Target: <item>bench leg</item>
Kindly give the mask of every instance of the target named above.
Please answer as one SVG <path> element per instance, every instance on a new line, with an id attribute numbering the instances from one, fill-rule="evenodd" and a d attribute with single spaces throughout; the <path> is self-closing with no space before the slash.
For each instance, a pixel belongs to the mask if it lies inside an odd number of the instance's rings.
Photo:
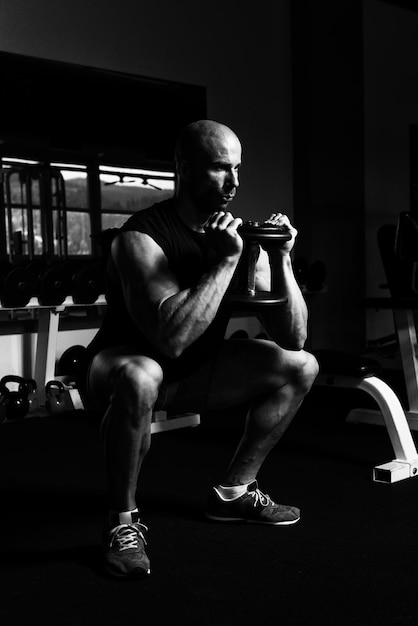
<path id="1" fill-rule="evenodd" d="M 377 482 L 391 483 L 413 477 L 418 475 L 418 454 L 410 430 L 405 412 L 397 396 L 388 384 L 376 376 L 372 376 L 361 378 L 346 376 L 320 374 L 316 383 L 328 386 L 360 389 L 371 395 L 378 405 L 385 423 L 395 455 L 395 460 L 375 467 L 373 471 L 373 480 Z"/>
<path id="2" fill-rule="evenodd" d="M 168 419 L 166 411 L 157 411 L 154 415 L 154 420 L 151 425 L 151 434 L 180 428 L 196 426 L 200 424 L 200 414 L 188 413 L 172 416 Z"/>
<path id="3" fill-rule="evenodd" d="M 374 376 L 360 379 L 358 387 L 371 395 L 379 405 L 395 454 L 395 460 L 375 467 L 373 473 L 373 479 L 378 482 L 392 483 L 418 475 L 418 454 L 410 431 L 405 413 L 399 399 L 390 387 L 384 381 Z"/>

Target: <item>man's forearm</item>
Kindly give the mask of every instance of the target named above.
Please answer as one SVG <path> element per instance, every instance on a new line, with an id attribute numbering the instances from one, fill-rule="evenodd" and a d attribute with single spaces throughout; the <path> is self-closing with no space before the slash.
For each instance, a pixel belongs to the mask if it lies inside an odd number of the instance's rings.
<path id="1" fill-rule="evenodd" d="M 262 322 L 271 338 L 283 347 L 287 349 L 298 350 L 303 348 L 307 335 L 307 329 L 308 313 L 305 301 L 293 273 L 290 256 L 282 257 L 276 264 L 271 287 L 272 292 L 283 294 L 287 299 L 286 303 L 262 312 L 260 317 Z"/>
<path id="2" fill-rule="evenodd" d="M 165 353 L 174 358 L 178 356 L 206 330 L 215 317 L 227 289 L 233 276 L 237 263 L 236 259 L 226 258 L 202 276 L 197 285 L 182 291 L 164 300 L 158 308 L 158 334 Z"/>

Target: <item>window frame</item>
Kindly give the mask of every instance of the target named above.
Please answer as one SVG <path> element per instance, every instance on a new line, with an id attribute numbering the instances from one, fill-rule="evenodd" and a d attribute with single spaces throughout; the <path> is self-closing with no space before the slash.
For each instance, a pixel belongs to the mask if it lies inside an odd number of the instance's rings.
<path id="1" fill-rule="evenodd" d="M 103 215 L 119 215 L 119 212 L 103 208 L 102 184 L 104 175 L 118 176 L 122 179 L 127 177 L 144 182 L 154 181 L 172 185 L 168 192 L 175 194 L 176 178 L 174 168 L 159 164 L 136 167 L 110 165 L 103 163 L 98 159 L 73 159 L 74 155 L 59 155 L 59 158 L 37 159 L 35 155 L 0 155 L 1 182 L 0 205 L 2 216 L 0 220 L 0 243 L 2 252 L 0 257 L 3 261 L 7 259 L 12 262 L 32 257 L 37 258 L 42 255 L 34 255 L 33 248 L 28 244 L 28 253 L 23 255 L 18 259 L 12 248 L 11 238 L 8 232 L 10 227 L 6 225 L 9 210 L 6 202 L 4 176 L 8 169 L 15 167 L 38 167 L 49 174 L 57 172 L 62 176 L 64 184 L 64 199 L 66 195 L 65 185 L 66 181 L 62 172 L 79 172 L 86 176 L 86 207 L 78 207 L 68 206 L 66 200 L 63 210 L 65 221 L 64 233 L 67 237 L 67 212 L 87 213 L 90 218 L 90 236 L 91 240 L 90 253 L 72 255 L 68 254 L 68 236 L 62 249 L 56 253 L 54 239 L 54 216 L 62 217 L 59 212 L 60 208 L 54 205 L 51 191 L 48 198 L 39 197 L 39 209 L 41 214 L 43 245 L 44 254 L 54 260 L 65 258 L 78 259 L 94 259 L 100 257 L 100 247 L 99 240 L 103 227 Z M 26 197 L 26 206 L 19 203 L 13 203 L 10 208 L 19 208 L 28 210 L 29 205 Z M 126 211 L 126 219 L 133 213 Z"/>

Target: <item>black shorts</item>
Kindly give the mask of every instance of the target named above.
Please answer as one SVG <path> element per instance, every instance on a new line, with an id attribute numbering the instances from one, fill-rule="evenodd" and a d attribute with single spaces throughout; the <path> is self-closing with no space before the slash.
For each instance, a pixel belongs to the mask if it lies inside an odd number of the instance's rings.
<path id="1" fill-rule="evenodd" d="M 208 396 L 211 388 L 213 373 L 217 356 L 215 355 L 209 359 L 205 360 L 202 365 L 195 370 L 190 374 L 179 380 L 163 382 L 160 389 L 157 401 L 154 408 L 155 411 L 162 410 L 178 413 L 195 412 L 202 412 L 206 407 Z M 89 376 L 92 359 L 86 365 L 83 374 L 78 377 L 78 386 L 85 408 L 88 409 L 95 407 L 90 390 L 89 380 Z"/>
<path id="2" fill-rule="evenodd" d="M 204 362 L 198 369 L 196 369 L 193 373 L 181 380 L 173 382 L 162 383 L 156 405 L 154 410 L 164 410 L 177 413 L 196 412 L 201 412 L 205 410 L 212 382 L 214 368 L 216 360 L 216 356 Z"/>

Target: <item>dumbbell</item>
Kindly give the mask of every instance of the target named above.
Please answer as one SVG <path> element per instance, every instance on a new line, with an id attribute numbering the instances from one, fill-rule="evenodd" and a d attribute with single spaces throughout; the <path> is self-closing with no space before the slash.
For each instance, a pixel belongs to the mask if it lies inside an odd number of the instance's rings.
<path id="1" fill-rule="evenodd" d="M 79 304 L 93 304 L 104 291 L 104 268 L 102 264 L 94 261 L 85 264 L 73 273 L 72 280 L 72 295 L 74 303 Z"/>
<path id="2" fill-rule="evenodd" d="M 89 260 L 76 260 L 72 261 L 65 261 L 62 266 L 68 282 L 68 295 L 71 295 L 75 304 L 93 304 L 104 291 L 104 272 L 102 264 Z"/>
<path id="3" fill-rule="evenodd" d="M 29 302 L 35 293 L 36 285 L 36 277 L 28 267 L 20 266 L 16 266 L 6 261 L 0 262 L 0 302 L 3 307 L 10 308 L 25 307 Z"/>
<path id="4" fill-rule="evenodd" d="M 237 229 L 244 242 L 243 251 L 238 265 L 235 283 L 228 296 L 229 304 L 243 310 L 253 310 L 260 307 L 284 304 L 288 300 L 281 293 L 262 291 L 256 291 L 256 267 L 261 245 L 266 242 L 281 246 L 292 238 L 288 228 L 271 224 L 266 222 L 246 221 Z M 271 284 L 275 285 L 276 281 L 274 264 L 271 264 Z"/>
<path id="5" fill-rule="evenodd" d="M 70 293 L 70 283 L 66 272 L 62 262 L 52 264 L 46 263 L 40 260 L 30 261 L 27 267 L 36 277 L 36 284 L 35 291 L 39 304 L 43 306 L 50 306 L 61 305 Z"/>

